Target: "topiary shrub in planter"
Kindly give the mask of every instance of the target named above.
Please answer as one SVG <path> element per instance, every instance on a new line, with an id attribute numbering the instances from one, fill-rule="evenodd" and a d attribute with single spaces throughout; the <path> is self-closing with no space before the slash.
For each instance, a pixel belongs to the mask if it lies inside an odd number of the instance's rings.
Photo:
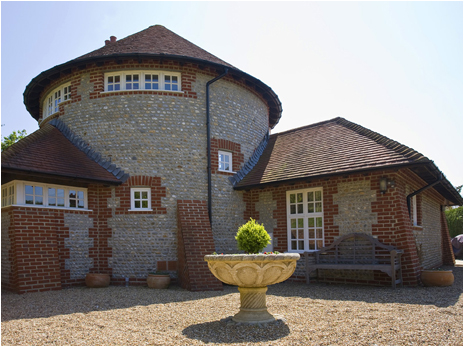
<path id="1" fill-rule="evenodd" d="M 296 267 L 296 262 L 301 257 L 298 253 L 275 254 L 256 254 L 269 244 L 271 240 L 263 225 L 257 224 L 252 218 L 249 222 L 239 228 L 236 237 L 238 248 L 250 254 L 220 255 L 205 255 L 204 260 L 208 262 L 208 266 L 213 275 L 223 282 L 238 286 L 241 304 L 239 312 L 231 319 L 236 322 L 253 324 L 273 322 L 280 316 L 269 314 L 266 304 L 266 296 L 267 286 L 284 281 L 292 275 Z"/>
<path id="2" fill-rule="evenodd" d="M 271 239 L 269 235 L 265 229 L 263 224 L 259 224 L 254 220 L 250 217 L 250 221 L 240 227 L 235 238 L 237 241 L 237 245 L 239 249 L 244 251 L 249 254 L 255 254 L 261 252 L 267 245 L 271 243 Z"/>

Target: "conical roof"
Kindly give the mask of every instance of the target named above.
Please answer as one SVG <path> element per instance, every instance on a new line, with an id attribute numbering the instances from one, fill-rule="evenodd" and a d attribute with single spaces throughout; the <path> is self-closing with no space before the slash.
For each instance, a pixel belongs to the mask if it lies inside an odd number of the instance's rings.
<path id="1" fill-rule="evenodd" d="M 220 59 L 180 36 L 161 25 L 154 25 L 142 31 L 129 36 L 120 40 L 108 40 L 105 46 L 75 59 L 75 61 L 93 57 L 99 57 L 126 54 L 135 54 L 133 53 L 146 54 L 177 56 L 186 58 L 194 58 L 230 67 L 236 69 L 232 65 Z"/>
<path id="2" fill-rule="evenodd" d="M 144 59 L 166 59 L 183 62 L 191 62 L 203 66 L 209 66 L 221 73 L 227 68 L 230 75 L 238 80 L 243 79 L 248 87 L 252 88 L 263 97 L 269 107 L 269 124 L 272 129 L 280 119 L 282 111 L 280 100 L 271 88 L 258 79 L 238 69 L 178 35 L 161 25 L 155 25 L 120 40 L 113 37 L 106 42 L 105 46 L 43 72 L 30 81 L 24 92 L 24 102 L 29 113 L 36 119 L 40 119 L 40 96 L 42 92 L 51 82 L 72 72 L 74 68 L 85 69 L 88 64 L 102 64 L 106 61 L 111 60 L 136 59 L 140 61 Z"/>

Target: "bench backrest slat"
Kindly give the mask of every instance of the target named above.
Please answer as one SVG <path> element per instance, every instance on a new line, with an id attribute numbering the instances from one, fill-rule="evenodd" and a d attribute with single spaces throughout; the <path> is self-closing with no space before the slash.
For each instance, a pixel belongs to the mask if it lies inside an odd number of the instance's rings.
<path id="1" fill-rule="evenodd" d="M 323 248 L 316 252 L 316 263 L 323 263 L 348 264 L 391 264 L 391 251 L 396 249 L 395 247 L 383 244 L 368 234 L 358 233 L 352 233 L 340 237 L 329 246 Z"/>

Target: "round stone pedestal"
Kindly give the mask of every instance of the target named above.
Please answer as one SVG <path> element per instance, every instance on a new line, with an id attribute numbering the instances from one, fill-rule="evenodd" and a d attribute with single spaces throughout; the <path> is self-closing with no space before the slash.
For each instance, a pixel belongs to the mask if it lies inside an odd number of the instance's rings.
<path id="1" fill-rule="evenodd" d="M 273 315 L 268 312 L 266 304 L 266 297 L 267 287 L 249 288 L 242 287 L 238 287 L 240 294 L 240 300 L 241 304 L 240 311 L 234 316 L 232 318 L 233 321 L 243 323 L 266 323 L 275 321 L 276 319 Z"/>

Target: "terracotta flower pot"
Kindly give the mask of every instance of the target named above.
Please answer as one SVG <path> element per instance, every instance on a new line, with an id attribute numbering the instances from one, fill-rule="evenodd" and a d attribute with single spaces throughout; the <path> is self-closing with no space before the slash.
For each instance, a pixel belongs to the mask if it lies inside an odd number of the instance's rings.
<path id="1" fill-rule="evenodd" d="M 85 278 L 85 282 L 88 287 L 95 288 L 108 287 L 110 283 L 110 275 L 106 274 L 94 273 L 88 273 Z"/>
<path id="2" fill-rule="evenodd" d="M 166 289 L 168 288 L 171 281 L 171 279 L 169 275 L 155 274 L 149 274 L 147 278 L 147 281 L 148 287 L 158 289 Z"/>
<path id="3" fill-rule="evenodd" d="M 454 282 L 454 276 L 451 270 L 422 270 L 421 275 L 421 280 L 425 287 L 435 286 L 451 286 Z"/>
<path id="4" fill-rule="evenodd" d="M 268 323 L 276 320 L 276 317 L 271 314 L 267 311 L 266 300 L 266 296 L 267 286 L 273 284 L 285 281 L 292 275 L 296 267 L 296 263 L 300 256 L 299 254 L 291 253 L 277 254 L 266 255 L 262 254 L 254 255 L 207 255 L 203 258 L 208 262 L 208 266 L 213 275 L 218 278 L 222 282 L 238 286 L 241 304 L 240 311 L 231 319 L 236 322 L 247 323 Z"/>

